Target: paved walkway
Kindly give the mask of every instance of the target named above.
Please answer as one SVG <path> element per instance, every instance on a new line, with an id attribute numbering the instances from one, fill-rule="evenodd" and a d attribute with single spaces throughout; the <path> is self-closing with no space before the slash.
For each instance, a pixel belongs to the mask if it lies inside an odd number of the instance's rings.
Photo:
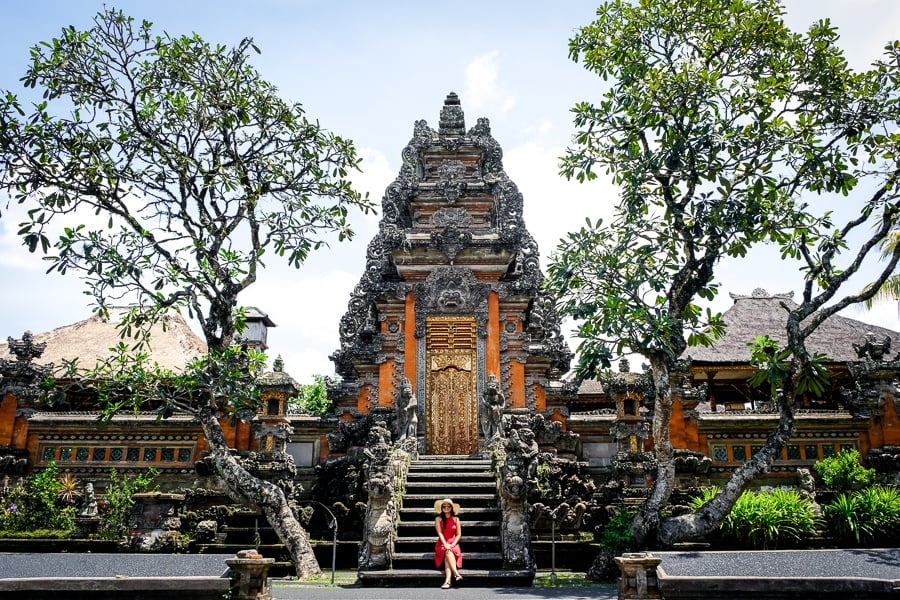
<path id="1" fill-rule="evenodd" d="M 666 575 L 673 577 L 758 577 L 775 581 L 779 578 L 815 578 L 824 577 L 865 578 L 900 581 L 900 548 L 796 551 L 742 552 L 659 552 L 653 553 L 662 559 L 662 568 Z M 0 553 L 0 579 L 11 579 L 45 577 L 219 577 L 226 571 L 225 555 L 109 554 L 82 554 Z M 618 597 L 615 585 L 548 588 L 487 588 L 463 587 L 446 590 L 418 587 L 366 588 L 349 585 L 332 587 L 311 585 L 290 580 L 272 580 L 275 600 L 324 599 L 396 600 L 424 600 L 430 598 L 455 598 L 459 600 L 484 600 L 506 598 L 575 600 L 579 599 L 612 600 Z M 338 579 L 338 583 L 352 581 L 352 571 Z"/>
<path id="2" fill-rule="evenodd" d="M 419 588 L 394 587 L 390 588 L 352 587 L 313 587 L 293 584 L 289 582 L 275 581 L 271 591 L 275 600 L 322 600 L 331 599 L 354 600 L 428 600 L 434 598 L 443 598 L 455 600 L 516 600 L 520 599 L 591 600 L 616 600 L 618 596 L 618 587 L 608 585 L 602 586 L 555 588 L 487 588 L 463 587 L 444 590 L 437 587 L 431 588 Z"/>
<path id="3" fill-rule="evenodd" d="M 661 567 L 667 576 L 715 577 L 720 576 L 777 578 L 782 577 L 802 577 L 807 578 L 828 577 L 869 578 L 891 580 L 900 580 L 900 548 L 881 549 L 859 549 L 759 551 L 673 552 L 652 552 L 653 555 L 662 559 Z"/>

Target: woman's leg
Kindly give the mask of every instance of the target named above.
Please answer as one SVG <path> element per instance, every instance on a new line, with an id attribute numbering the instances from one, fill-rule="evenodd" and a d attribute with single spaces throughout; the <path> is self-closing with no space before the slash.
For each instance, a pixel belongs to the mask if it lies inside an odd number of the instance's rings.
<path id="1" fill-rule="evenodd" d="M 445 555 L 445 562 L 448 566 L 450 573 L 447 574 L 448 582 L 451 572 L 453 576 L 456 580 L 462 579 L 460 574 L 458 570 L 456 561 L 457 561 L 456 555 L 451 551 L 447 551 Z"/>
<path id="2" fill-rule="evenodd" d="M 452 552 L 446 550 L 444 557 L 445 583 L 444 581 L 444 586 L 449 586 L 451 581 L 452 569 L 455 569 L 455 557 Z"/>

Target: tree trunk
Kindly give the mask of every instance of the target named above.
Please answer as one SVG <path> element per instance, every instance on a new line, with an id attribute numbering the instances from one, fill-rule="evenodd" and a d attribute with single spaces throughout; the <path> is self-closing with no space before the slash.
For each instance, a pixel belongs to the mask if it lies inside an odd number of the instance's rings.
<path id="1" fill-rule="evenodd" d="M 666 519 L 659 526 L 658 541 L 665 547 L 680 541 L 699 539 L 715 530 L 727 516 L 737 500 L 752 480 L 769 468 L 793 433 L 795 421 L 792 403 L 794 395 L 792 391 L 782 395 L 778 399 L 781 414 L 776 428 L 770 435 L 765 446 L 735 472 L 722 490 L 711 500 L 694 513 Z"/>
<path id="2" fill-rule="evenodd" d="M 295 517 L 281 488 L 273 483 L 254 477 L 244 469 L 230 452 L 214 409 L 207 407 L 200 411 L 199 416 L 200 422 L 211 449 L 216 471 L 225 482 L 229 493 L 234 500 L 257 507 L 262 511 L 280 539 L 288 549 L 295 566 L 297 577 L 304 578 L 323 574 L 316 560 L 307 534 Z"/>
<path id="3" fill-rule="evenodd" d="M 668 358 L 664 355 L 654 355 L 649 358 L 651 365 L 655 391 L 655 401 L 652 428 L 654 449 L 658 463 L 657 474 L 650 496 L 636 516 L 631 528 L 631 533 L 638 548 L 646 547 L 647 541 L 654 536 L 660 525 L 660 513 L 668 501 L 674 485 L 675 477 L 675 470 L 669 429 L 672 409 L 672 395 L 669 377 Z"/>

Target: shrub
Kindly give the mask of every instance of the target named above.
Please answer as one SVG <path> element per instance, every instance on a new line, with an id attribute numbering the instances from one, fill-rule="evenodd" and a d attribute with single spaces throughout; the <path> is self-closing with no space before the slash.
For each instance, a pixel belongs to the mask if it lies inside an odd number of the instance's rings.
<path id="1" fill-rule="evenodd" d="M 894 487 L 877 485 L 862 490 L 838 495 L 834 501 L 825 506 L 824 511 L 827 525 L 835 537 L 842 542 L 863 545 L 886 543 L 893 544 L 900 531 L 900 492 Z"/>
<path id="2" fill-rule="evenodd" d="M 841 493 L 860 489 L 875 483 L 875 470 L 865 468 L 861 463 L 860 453 L 854 449 L 846 449 L 834 456 L 817 461 L 814 465 L 814 469 L 828 488 Z"/>
<path id="3" fill-rule="evenodd" d="M 601 547 L 614 553 L 619 554 L 627 549 L 631 544 L 633 540 L 631 533 L 631 527 L 637 513 L 636 509 L 630 508 L 626 509 L 620 508 L 613 513 L 601 533 L 598 540 Z"/>
<path id="4" fill-rule="evenodd" d="M 810 500 L 800 495 L 799 491 L 776 489 L 762 492 L 745 491 L 738 499 L 720 526 L 721 535 L 726 540 L 765 549 L 798 543 L 817 533 L 820 521 Z M 710 500 L 718 491 L 716 488 L 705 488 L 700 495 L 691 500 L 689 504 L 694 511 Z"/>
<path id="5" fill-rule="evenodd" d="M 126 476 L 120 478 L 116 470 L 111 468 L 110 475 L 110 481 L 105 494 L 105 507 L 101 515 L 101 524 L 98 534 L 101 539 L 112 540 L 118 540 L 127 533 L 131 525 L 131 511 L 133 504 L 131 497 L 135 494 L 155 491 L 158 487 L 154 483 L 159 471 L 151 468 L 146 471 L 132 477 Z"/>
<path id="6" fill-rule="evenodd" d="M 38 529 L 71 532 L 74 528 L 75 508 L 61 497 L 62 486 L 56 465 L 52 460 L 44 470 L 37 473 L 21 485 L 11 489 L 0 502 L 0 529 L 16 532 L 24 532 Z"/>

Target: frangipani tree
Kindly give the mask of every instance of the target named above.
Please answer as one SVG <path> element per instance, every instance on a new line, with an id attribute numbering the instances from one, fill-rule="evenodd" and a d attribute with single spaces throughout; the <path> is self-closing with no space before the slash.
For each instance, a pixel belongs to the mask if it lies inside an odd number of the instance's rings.
<path id="1" fill-rule="evenodd" d="M 599 7 L 596 21 L 578 31 L 570 43 L 570 56 L 611 84 L 599 103 L 579 103 L 574 109 L 577 134 L 562 163 L 562 174 L 589 182 L 604 168 L 621 190 L 611 223 L 591 222 L 561 242 L 548 270 L 548 289 L 558 297 L 561 311 L 578 322 L 580 377 L 590 376 L 608 365 L 611 354 L 629 350 L 645 356 L 651 365 L 655 388 L 652 433 L 659 466 L 652 493 L 635 520 L 632 531 L 638 545 L 695 539 L 715 529 L 749 482 L 771 464 L 792 432 L 794 396 L 818 389 L 826 375 L 821 358 L 806 350 L 806 338 L 829 316 L 872 295 L 895 268 L 899 255 L 895 248 L 874 278 L 874 288 L 859 295 L 848 291 L 848 283 L 898 222 L 897 155 L 898 46 L 889 46 L 886 60 L 865 73 L 851 71 L 837 45 L 839 35 L 827 21 L 816 23 L 804 35 L 790 31 L 782 21 L 783 8 L 778 0 L 686 0 L 675 3 L 658 0 L 610 1 Z M 723 331 L 719 316 L 701 307 L 717 293 L 716 265 L 725 257 L 739 259 L 761 241 L 780 245 L 785 269 L 795 269 L 804 294 L 797 308 L 786 308 L 785 346 L 759 339 L 753 354 L 761 382 L 776 390 L 782 416 L 764 449 L 740 467 L 720 493 L 697 513 L 663 520 L 660 516 L 674 486 L 673 450 L 669 434 L 672 399 L 668 369 L 694 344 L 709 344 Z"/>
<path id="2" fill-rule="evenodd" d="M 134 386 L 129 402 L 137 406 L 149 399 L 162 403 L 162 413 L 185 409 L 198 417 L 209 442 L 216 467 L 234 497 L 260 507 L 291 552 L 300 576 L 320 572 L 306 537 L 277 485 L 251 477 L 230 454 L 217 417 L 253 406 L 252 378 L 260 359 L 234 347 L 234 336 L 241 326 L 240 293 L 254 283 L 269 256 L 300 268 L 309 253 L 334 236 L 340 241 L 353 235 L 347 219 L 349 209 L 370 210 L 370 201 L 353 190 L 347 176 L 359 163 L 352 143 L 329 132 L 305 115 L 301 105 L 282 101 L 273 85 L 263 80 L 248 61 L 256 46 L 247 38 L 231 48 L 207 43 L 196 35 L 153 34 L 151 22 L 138 23 L 115 9 L 98 13 L 90 30 L 63 29 L 59 37 L 34 46 L 23 84 L 39 91 L 38 101 L 27 109 L 11 90 L 0 99 L 0 187 L 27 209 L 27 219 L 18 230 L 29 250 L 49 253 L 51 268 L 63 273 L 75 272 L 86 280 L 100 313 L 123 300 L 136 305 L 121 324 L 123 332 L 136 335 L 171 309 L 184 309 L 197 319 L 210 353 L 178 381 L 179 394 L 165 394 L 161 385 Z"/>

